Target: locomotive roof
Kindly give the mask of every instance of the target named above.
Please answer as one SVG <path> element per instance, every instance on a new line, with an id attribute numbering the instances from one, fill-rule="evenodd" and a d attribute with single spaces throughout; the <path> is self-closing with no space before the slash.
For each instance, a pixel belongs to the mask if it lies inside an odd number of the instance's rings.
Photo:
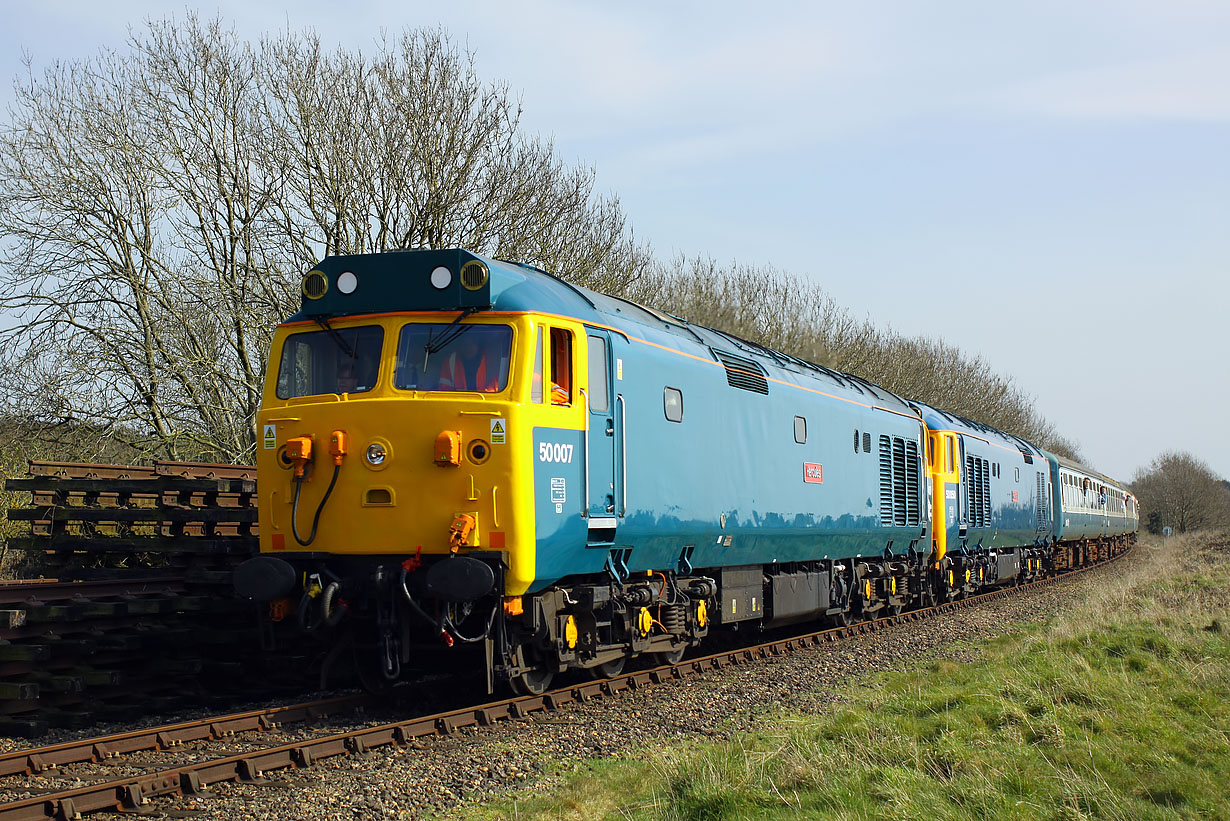
<path id="1" fill-rule="evenodd" d="M 919 408 L 928 428 L 932 430 L 949 430 L 989 440 L 993 440 L 1030 456 L 1045 459 L 1047 455 L 1043 450 L 1027 440 L 955 414 L 934 407 L 921 402 L 912 402 Z"/>
<path id="2" fill-rule="evenodd" d="M 701 326 L 628 300 L 583 288 L 539 269 L 520 263 L 486 258 L 461 249 L 396 251 L 377 254 L 330 256 L 321 261 L 304 278 L 301 310 L 286 322 L 321 321 L 356 315 L 422 311 L 472 311 L 532 312 L 562 315 L 627 332 L 629 323 L 636 326 L 636 334 L 660 344 L 700 344 L 717 353 L 724 352 L 729 360 L 749 360 L 776 378 L 793 373 L 807 380 L 820 380 L 863 402 L 878 404 L 909 415 L 918 413 L 903 399 L 883 388 L 854 375 L 842 373 L 765 347 L 724 332 Z M 477 275 L 479 263 L 485 272 L 480 284 Z"/>

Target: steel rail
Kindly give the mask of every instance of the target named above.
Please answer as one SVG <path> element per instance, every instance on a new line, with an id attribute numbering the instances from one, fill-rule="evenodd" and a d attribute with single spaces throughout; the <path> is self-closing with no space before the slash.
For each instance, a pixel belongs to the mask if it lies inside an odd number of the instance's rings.
<path id="1" fill-rule="evenodd" d="M 536 696 L 526 696 L 340 733 L 312 740 L 299 741 L 151 773 L 147 773 L 15 801 L 0 805 L 0 821 L 73 820 L 93 811 L 112 810 L 140 812 L 152 798 L 182 795 L 208 796 L 208 784 L 229 781 L 254 781 L 275 770 L 305 768 L 326 758 L 359 753 L 382 746 L 405 745 L 417 738 L 450 734 L 464 727 L 485 726 L 572 704 L 773 657 L 930 618 L 945 613 L 1048 586 L 1106 566 L 1130 552 L 1132 546 L 1099 562 L 1018 586 L 1005 587 L 953 601 L 878 619 L 767 642 L 753 647 L 731 650 L 604 680 L 565 687 Z"/>
<path id="2" fill-rule="evenodd" d="M 373 697 L 367 694 L 357 694 L 276 707 L 217 716 L 34 748 L 11 751 L 0 755 L 0 776 L 27 775 L 38 774 L 63 765 L 86 762 L 98 763 L 136 752 L 169 750 L 190 741 L 216 740 L 243 732 L 272 730 L 286 724 L 310 721 L 361 708 L 372 703 Z"/>

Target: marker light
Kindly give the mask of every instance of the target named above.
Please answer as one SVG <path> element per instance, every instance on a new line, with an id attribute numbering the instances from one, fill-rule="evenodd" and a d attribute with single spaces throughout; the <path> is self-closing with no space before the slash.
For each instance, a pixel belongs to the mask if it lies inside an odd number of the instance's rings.
<path id="1" fill-rule="evenodd" d="M 357 286 L 357 277 L 353 272 L 345 271 L 338 276 L 336 283 L 339 291 L 344 294 L 350 294 L 354 292 Z"/>
<path id="2" fill-rule="evenodd" d="M 387 454 L 385 447 L 379 443 L 373 443 L 368 446 L 365 453 L 365 458 L 368 463 L 374 466 L 379 466 L 385 461 Z"/>
<path id="3" fill-rule="evenodd" d="M 430 277 L 431 284 L 437 289 L 442 290 L 448 287 L 452 281 L 452 273 L 450 269 L 443 266 L 439 266 L 432 271 Z"/>

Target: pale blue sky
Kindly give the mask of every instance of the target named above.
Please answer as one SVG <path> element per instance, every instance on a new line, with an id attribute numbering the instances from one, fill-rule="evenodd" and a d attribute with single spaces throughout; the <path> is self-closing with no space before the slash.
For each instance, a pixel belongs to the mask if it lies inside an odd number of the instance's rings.
<path id="1" fill-rule="evenodd" d="M 313 28 L 330 43 L 368 48 L 382 29 L 441 25 L 474 50 L 482 78 L 506 81 L 523 96 L 526 129 L 554 137 L 562 157 L 596 167 L 601 190 L 618 194 L 638 233 L 663 257 L 679 252 L 773 266 L 814 279 L 851 311 L 908 333 L 940 335 L 1014 377 L 1065 435 L 1077 440 L 1091 465 L 1125 480 L 1164 449 L 1190 450 L 1229 478 L 1230 320 L 1230 3 L 1190 0 L 985 3 L 981 0 L 787 3 L 659 2 L 436 2 L 276 3 L 227 1 L 191 7 L 207 18 L 219 13 L 249 39 L 271 30 Z M 124 46 L 127 27 L 185 10 L 183 5 L 139 1 L 8 3 L 0 40 L 5 75 L 19 74 L 24 49 L 38 66 Z M 1062 325 L 1079 329 L 1062 342 L 1054 331 Z"/>

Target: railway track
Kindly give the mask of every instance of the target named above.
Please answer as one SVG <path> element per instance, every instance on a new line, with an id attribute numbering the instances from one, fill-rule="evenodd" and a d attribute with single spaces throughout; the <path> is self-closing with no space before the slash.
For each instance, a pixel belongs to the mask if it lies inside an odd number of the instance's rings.
<path id="1" fill-rule="evenodd" d="M 571 685 L 537 696 L 518 697 L 314 737 L 303 736 L 273 744 L 249 743 L 250 750 L 206 758 L 198 748 L 193 761 L 171 759 L 184 742 L 227 738 L 235 731 L 267 732 L 286 722 L 310 720 L 323 702 L 293 705 L 271 712 L 212 717 L 176 725 L 0 755 L 0 773 L 11 781 L 0 783 L 0 789 L 11 795 L 21 790 L 11 779 L 44 774 L 61 763 L 84 762 L 107 766 L 122 760 L 125 752 L 158 750 L 167 755 L 140 772 L 73 788 L 15 798 L 0 806 L 0 821 L 28 821 L 32 819 L 71 819 L 102 810 L 145 812 L 155 797 L 209 796 L 209 785 L 229 781 L 258 781 L 267 774 L 281 770 L 307 768 L 320 761 L 391 745 L 407 745 L 424 736 L 450 735 L 464 728 L 489 726 L 582 702 L 658 685 L 829 644 L 896 626 L 934 618 L 941 614 L 1046 586 L 1107 565 L 1105 561 L 1022 586 L 991 591 L 977 596 L 877 620 L 787 637 L 650 669 L 627 673 L 611 679 Z M 338 701 L 333 708 L 342 709 L 344 702 Z"/>

